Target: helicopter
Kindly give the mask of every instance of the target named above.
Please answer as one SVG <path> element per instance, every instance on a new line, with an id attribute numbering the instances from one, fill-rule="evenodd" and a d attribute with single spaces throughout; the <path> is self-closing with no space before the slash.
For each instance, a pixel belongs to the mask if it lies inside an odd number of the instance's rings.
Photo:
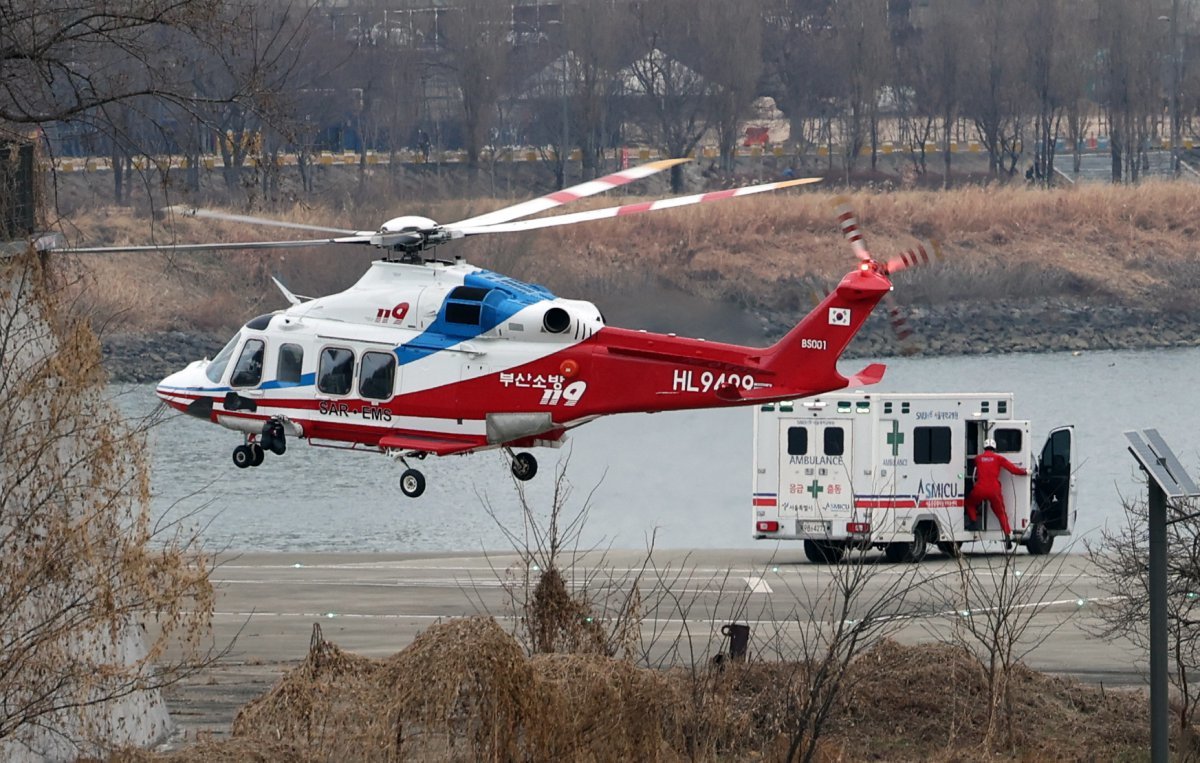
<path id="1" fill-rule="evenodd" d="M 112 247 L 50 247 L 47 251 L 78 254 L 139 251 L 170 252 L 308 247 L 323 245 L 370 245 L 384 252 L 351 288 L 320 298 L 298 296 L 273 278 L 290 307 L 250 319 L 213 358 L 194 361 L 157 384 L 156 395 L 173 409 L 243 434 L 231 457 L 238 469 L 262 466 L 268 453 L 283 457 L 290 442 L 387 454 L 405 466 L 398 483 L 403 494 L 414 499 L 425 491 L 426 477 L 411 461 L 503 448 L 515 479 L 532 480 L 539 465 L 528 447 L 561 447 L 568 431 L 605 415 L 760 404 L 878 383 L 886 369 L 873 363 L 848 378 L 839 373 L 836 362 L 876 305 L 892 290 L 889 274 L 919 261 L 910 253 L 882 262 L 871 257 L 852 211 L 838 209 L 839 225 L 860 261 L 811 312 L 772 346 L 756 348 L 609 326 L 592 302 L 558 297 L 543 287 L 471 265 L 461 258 L 448 260 L 432 257 L 434 248 L 468 236 L 517 232 L 705 203 L 816 182 L 821 178 L 802 178 L 539 218 L 519 219 L 638 180 L 688 160 L 667 159 L 636 166 L 534 199 L 446 225 L 413 215 L 392 218 L 375 230 L 360 231 L 304 225 L 209 210 L 170 208 L 171 213 L 336 234 L 318 239 Z"/>

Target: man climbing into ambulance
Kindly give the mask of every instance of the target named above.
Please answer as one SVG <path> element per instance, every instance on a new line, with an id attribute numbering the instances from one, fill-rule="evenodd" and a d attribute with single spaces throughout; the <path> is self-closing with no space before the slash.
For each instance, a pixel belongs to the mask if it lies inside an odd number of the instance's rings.
<path id="1" fill-rule="evenodd" d="M 1011 528 L 1007 515 L 1000 483 L 1000 473 L 1002 469 L 1018 476 L 1026 475 L 1028 471 L 1015 465 L 1003 456 L 995 452 L 995 439 L 987 438 L 984 444 L 984 452 L 975 458 L 975 479 L 973 487 L 965 502 L 965 509 L 968 520 L 964 528 L 968 530 L 978 530 L 978 508 L 980 503 L 987 501 L 998 519 L 1005 538 L 1005 547 L 1011 549 Z"/>

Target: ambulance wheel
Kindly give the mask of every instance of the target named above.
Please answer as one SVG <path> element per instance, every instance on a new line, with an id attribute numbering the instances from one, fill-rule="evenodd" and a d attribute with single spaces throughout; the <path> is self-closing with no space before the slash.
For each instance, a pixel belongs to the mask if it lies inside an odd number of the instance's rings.
<path id="1" fill-rule="evenodd" d="M 927 537 L 919 531 L 914 533 L 912 542 L 890 543 L 885 546 L 884 552 L 887 560 L 894 563 L 917 563 L 923 560 L 927 552 Z"/>
<path id="2" fill-rule="evenodd" d="M 400 489 L 407 497 L 414 498 L 421 496 L 425 489 L 425 479 L 422 473 L 414 469 L 408 469 L 400 476 Z"/>
<path id="3" fill-rule="evenodd" d="M 821 564 L 835 564 L 843 559 L 846 549 L 845 544 L 808 540 L 804 540 L 804 551 L 807 559 L 811 562 Z"/>
<path id="4" fill-rule="evenodd" d="M 938 550 L 945 555 L 954 558 L 959 558 L 962 554 L 962 541 L 939 541 L 937 545 Z"/>
<path id="5" fill-rule="evenodd" d="M 514 477 L 521 481 L 527 481 L 532 479 L 536 475 L 538 467 L 536 459 L 533 455 L 527 452 L 521 452 L 514 455 L 511 465 L 511 470 Z"/>
<path id="6" fill-rule="evenodd" d="M 235 467 L 242 469 L 250 467 L 253 462 L 253 455 L 250 448 L 245 445 L 241 445 L 234 448 L 232 456 Z"/>
<path id="7" fill-rule="evenodd" d="M 1050 553 L 1055 538 L 1049 532 L 1044 523 L 1040 522 L 1036 522 L 1031 526 L 1030 533 L 1025 545 L 1028 551 L 1032 555 L 1044 555 Z"/>
<path id="8" fill-rule="evenodd" d="M 254 467 L 260 466 L 265 461 L 265 452 L 263 447 L 257 443 L 252 443 L 248 446 L 251 452 L 252 460 L 250 465 Z"/>

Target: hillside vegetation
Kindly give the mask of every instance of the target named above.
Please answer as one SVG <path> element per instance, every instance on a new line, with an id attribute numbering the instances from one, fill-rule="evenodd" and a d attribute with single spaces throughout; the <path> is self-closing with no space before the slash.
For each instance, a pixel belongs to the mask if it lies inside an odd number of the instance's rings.
<path id="1" fill-rule="evenodd" d="M 1136 335 L 1136 345 L 1191 343 L 1187 325 L 1199 309 L 1200 253 L 1195 239 L 1200 187 L 1183 181 L 1123 186 L 1091 185 L 1055 190 L 996 185 L 941 191 L 851 192 L 874 255 L 882 259 L 926 239 L 938 239 L 945 257 L 934 265 L 896 275 L 894 298 L 912 313 L 915 326 L 933 352 L 959 351 L 953 337 L 982 323 L 999 325 L 991 334 L 1019 333 L 1010 349 L 1062 349 L 1061 336 L 1092 324 L 1111 344 L 1123 328 L 1142 332 L 1155 320 L 1162 332 Z M 705 205 L 525 233 L 478 237 L 446 245 L 436 252 L 546 285 L 560 295 L 598 303 L 613 324 L 760 342 L 780 334 L 853 264 L 833 217 L 835 191 L 815 186 Z M 78 256 L 69 271 L 80 278 L 81 303 L 107 332 L 146 333 L 169 331 L 227 334 L 252 315 L 287 305 L 268 278 L 276 273 L 294 292 L 316 296 L 347 287 L 364 271 L 376 251 L 330 247 L 269 254 L 234 252 L 225 254 Z M 72 214 L 69 230 L 88 245 L 285 238 L 292 232 L 185 218 L 156 221 L 125 208 L 95 207 Z M 420 214 L 449 222 L 512 202 L 491 199 L 418 202 L 391 199 L 374 205 L 297 207 L 271 214 L 287 221 L 368 229 L 397 214 Z M 884 351 L 882 318 L 867 331 L 865 351 Z M 572 204 L 571 210 L 631 201 L 609 197 Z"/>

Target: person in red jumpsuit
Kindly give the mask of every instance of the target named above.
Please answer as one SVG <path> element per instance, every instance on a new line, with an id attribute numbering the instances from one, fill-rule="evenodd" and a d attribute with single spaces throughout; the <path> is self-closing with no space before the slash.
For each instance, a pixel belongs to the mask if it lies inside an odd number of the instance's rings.
<path id="1" fill-rule="evenodd" d="M 965 502 L 965 509 L 969 521 L 965 529 L 971 530 L 978 529 L 978 505 L 984 501 L 988 501 L 999 522 L 1007 543 L 1011 535 L 1011 528 L 1007 516 L 999 478 L 1002 469 L 1019 476 L 1027 475 L 1028 471 L 1015 465 L 1003 456 L 995 453 L 995 441 L 989 437 L 984 444 L 984 452 L 975 458 L 975 480 L 974 485 Z"/>

